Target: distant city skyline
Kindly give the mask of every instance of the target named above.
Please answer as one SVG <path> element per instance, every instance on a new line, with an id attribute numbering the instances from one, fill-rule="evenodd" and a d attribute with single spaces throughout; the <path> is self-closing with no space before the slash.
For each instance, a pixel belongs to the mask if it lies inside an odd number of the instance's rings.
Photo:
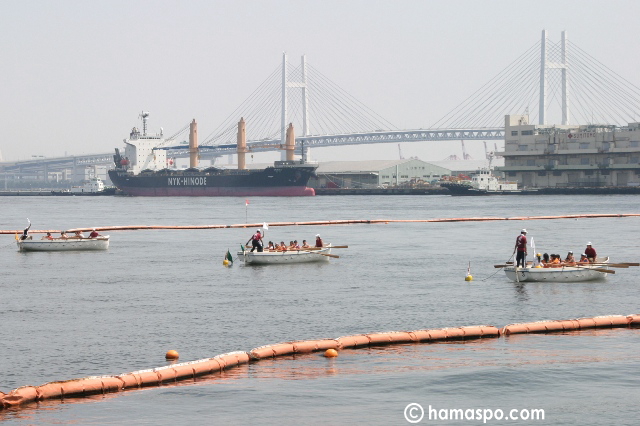
<path id="1" fill-rule="evenodd" d="M 246 1 L 131 2 L 63 0 L 55 3 L 10 1 L 3 4 L 0 20 L 4 36 L 0 42 L 3 65 L 0 69 L 3 85 L 0 109 L 3 137 L 0 141 L 0 155 L 6 161 L 31 158 L 34 154 L 49 157 L 109 152 L 121 145 L 132 126 L 141 126 L 137 116 L 143 110 L 151 112 L 150 130 L 173 134 L 195 117 L 201 136 L 211 133 L 280 64 L 282 52 L 286 51 L 294 64 L 303 53 L 308 61 L 347 92 L 400 129 L 428 128 L 540 39 L 541 30 L 546 28 L 550 40 L 559 41 L 561 31 L 566 30 L 571 40 L 635 85 L 639 58 L 630 53 L 638 38 L 635 21 L 640 5 L 633 1 L 549 1 L 527 2 L 502 0 L 489 2 L 453 1 L 350 1 Z M 399 159 L 397 144 L 370 145 L 312 149 L 313 160 Z M 402 155 L 436 162 L 454 154 L 462 157 L 461 141 L 401 143 Z M 466 150 L 475 160 L 484 158 L 483 141 L 467 141 Z M 271 161 L 278 153 L 255 154 L 255 162 Z"/>

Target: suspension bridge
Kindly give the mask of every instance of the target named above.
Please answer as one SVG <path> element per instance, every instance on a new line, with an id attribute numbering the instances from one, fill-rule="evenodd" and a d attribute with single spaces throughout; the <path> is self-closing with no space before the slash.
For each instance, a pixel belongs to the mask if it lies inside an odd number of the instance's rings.
<path id="1" fill-rule="evenodd" d="M 217 127 L 199 145 L 200 156 L 214 158 L 236 152 L 237 122 L 242 116 L 247 123 L 247 147 L 249 152 L 278 151 L 284 143 L 286 126 L 292 122 L 296 130 L 296 147 L 299 153 L 321 147 L 383 143 L 428 142 L 455 140 L 504 140 L 504 117 L 508 114 L 529 114 L 530 121 L 545 125 L 551 122 L 564 124 L 603 124 L 619 126 L 640 120 L 640 88 L 615 72 L 568 39 L 564 31 L 559 42 L 550 41 L 543 29 L 541 39 L 534 43 L 496 75 L 454 108 L 429 126 L 421 129 L 400 129 L 365 105 L 302 58 L 299 65 L 292 65 L 284 53 L 282 61 L 254 91 Z M 71 167 L 78 168 L 111 163 L 111 153 L 103 154 L 0 163 L 0 173 L 37 173 L 47 178 L 49 172 Z M 188 131 L 189 123 L 166 139 L 160 148 L 170 151 L 170 157 L 187 157 L 190 149 L 180 142 Z"/>

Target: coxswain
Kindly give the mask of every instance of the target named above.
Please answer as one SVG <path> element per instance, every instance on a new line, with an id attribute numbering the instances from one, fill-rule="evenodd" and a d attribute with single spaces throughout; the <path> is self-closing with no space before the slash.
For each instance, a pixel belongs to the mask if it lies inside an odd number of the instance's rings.
<path id="1" fill-rule="evenodd" d="M 254 235 L 246 242 L 247 246 L 251 241 L 252 245 L 252 249 L 250 251 L 252 252 L 257 249 L 257 252 L 263 252 L 263 243 L 262 239 L 263 237 L 260 230 L 258 229 Z"/>
<path id="2" fill-rule="evenodd" d="M 584 252 L 589 262 L 594 263 L 596 260 L 597 255 L 596 251 L 592 246 L 591 242 L 587 242 L 587 247 Z"/>
<path id="3" fill-rule="evenodd" d="M 89 238 L 96 238 L 101 235 L 97 232 L 95 228 L 93 228 L 91 233 L 89 234 Z"/>
<path id="4" fill-rule="evenodd" d="M 320 234 L 316 234 L 316 238 L 315 247 L 320 248 L 321 248 L 325 245 L 324 244 L 320 236 Z"/>
<path id="5" fill-rule="evenodd" d="M 516 267 L 520 266 L 520 264 L 522 268 L 526 267 L 527 241 L 526 235 L 527 233 L 526 229 L 522 229 L 520 235 L 516 239 L 516 243 L 514 248 L 514 252 L 517 252 L 516 259 Z"/>

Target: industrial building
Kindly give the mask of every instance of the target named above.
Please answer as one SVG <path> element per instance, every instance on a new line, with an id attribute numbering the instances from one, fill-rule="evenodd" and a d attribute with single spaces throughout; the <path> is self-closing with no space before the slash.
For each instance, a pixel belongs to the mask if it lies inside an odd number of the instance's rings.
<path id="1" fill-rule="evenodd" d="M 369 188 L 428 183 L 439 180 L 443 176 L 451 175 L 451 170 L 413 158 L 412 159 L 392 160 L 348 161 L 341 161 L 321 162 L 316 172 L 317 178 L 311 178 L 309 186 L 317 188 Z"/>
<path id="2" fill-rule="evenodd" d="M 506 115 L 505 120 L 505 151 L 496 153 L 504 157 L 505 165 L 495 169 L 505 173 L 507 180 L 517 180 L 521 187 L 609 187 L 640 186 L 640 123 L 630 123 L 625 128 L 608 125 L 555 125 L 551 126 L 529 124 L 529 117 L 525 115 Z"/>

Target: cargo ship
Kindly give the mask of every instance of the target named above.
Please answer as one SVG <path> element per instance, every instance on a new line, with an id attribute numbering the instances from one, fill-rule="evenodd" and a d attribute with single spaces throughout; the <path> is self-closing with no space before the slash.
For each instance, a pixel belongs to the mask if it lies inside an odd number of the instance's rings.
<path id="1" fill-rule="evenodd" d="M 116 148 L 114 158 L 115 168 L 109 171 L 109 176 L 114 185 L 124 194 L 138 196 L 314 196 L 314 189 L 307 187 L 309 179 L 316 174 L 317 164 L 294 159 L 295 139 L 292 124 L 287 130 L 286 144 L 279 148 L 286 150 L 286 161 L 276 161 L 273 166 L 262 169 L 247 169 L 245 158 L 247 152 L 245 123 L 242 118 L 238 124 L 238 141 L 237 145 L 238 169 L 211 167 L 202 169 L 198 168 L 197 124 L 194 119 L 190 125 L 189 147 L 190 159 L 190 167 L 183 170 L 175 170 L 174 160 L 167 157 L 167 149 L 161 146 L 165 143 L 162 134 L 147 134 L 147 112 L 143 112 L 141 116 L 143 121 L 143 132 L 133 127 L 128 139 L 124 139 L 125 147 L 123 154 Z"/>

